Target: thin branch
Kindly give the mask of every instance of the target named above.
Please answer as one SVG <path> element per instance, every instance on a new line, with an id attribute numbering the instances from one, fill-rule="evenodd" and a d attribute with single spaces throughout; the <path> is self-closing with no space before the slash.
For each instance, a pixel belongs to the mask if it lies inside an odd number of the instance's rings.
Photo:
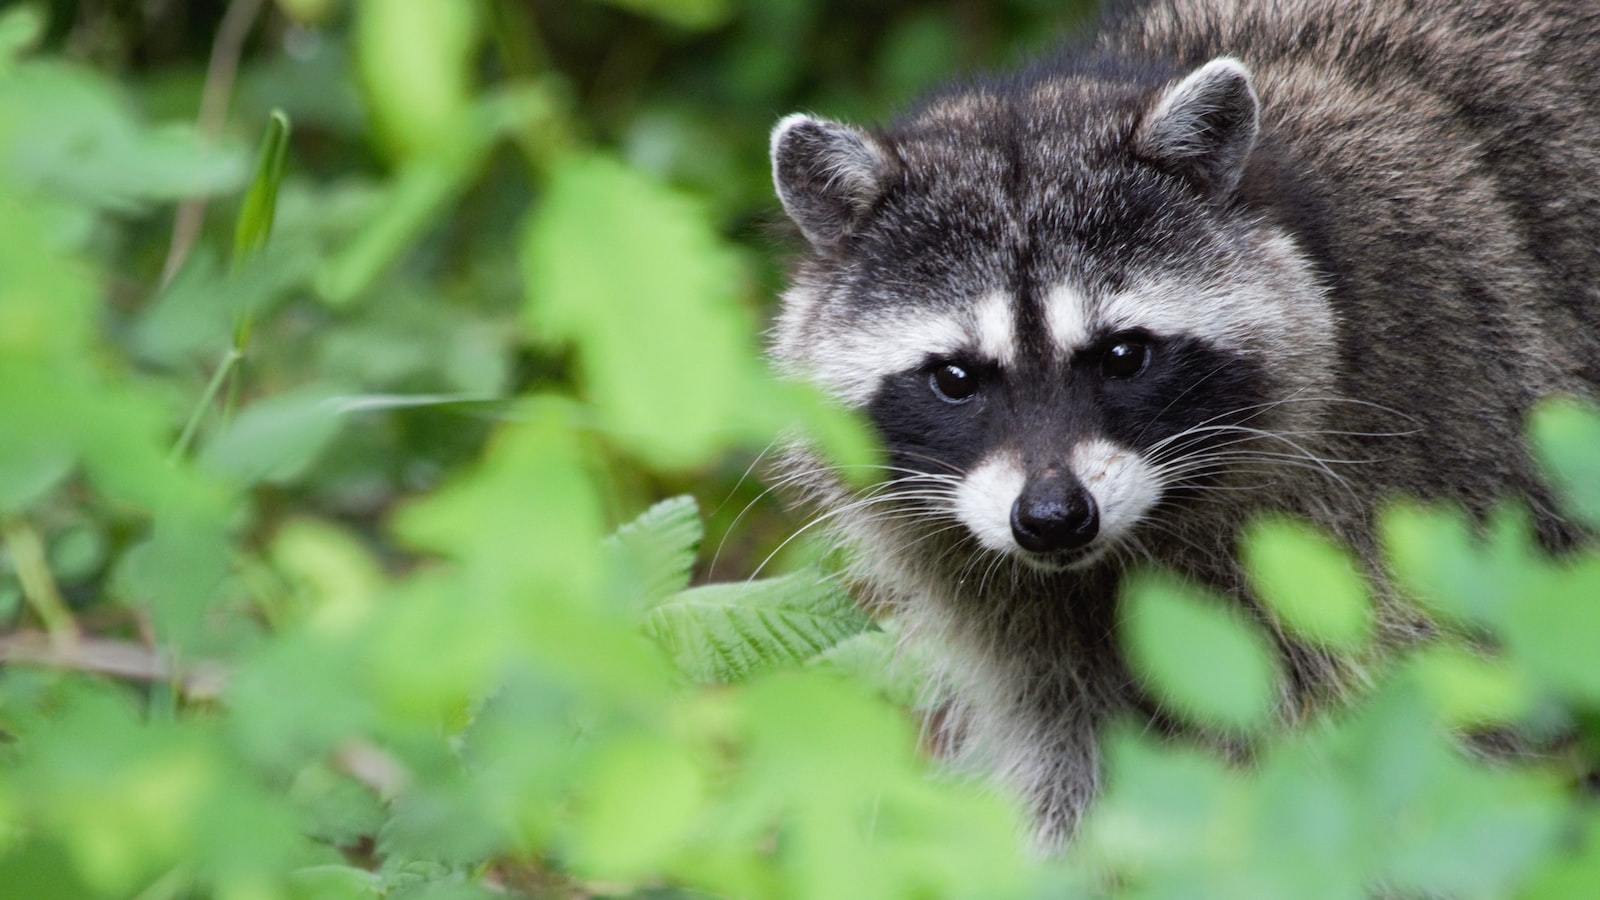
<path id="1" fill-rule="evenodd" d="M 218 699 L 226 685 L 227 673 L 222 664 L 206 662 L 196 663 L 178 671 L 168 658 L 145 647 L 131 642 L 81 636 L 67 645 L 53 641 L 49 635 L 38 631 L 24 631 L 0 636 L 0 663 L 17 663 L 88 672 L 147 682 L 173 682 L 191 700 Z"/>
<path id="2" fill-rule="evenodd" d="M 266 0 L 232 0 L 220 22 L 210 57 L 197 120 L 197 129 L 203 138 L 213 142 L 220 137 L 226 121 L 227 110 L 245 41 Z M 182 202 L 176 211 L 172 239 L 161 276 L 161 287 L 169 285 L 188 257 L 200 235 L 203 226 L 207 201 L 205 197 L 193 197 Z"/>

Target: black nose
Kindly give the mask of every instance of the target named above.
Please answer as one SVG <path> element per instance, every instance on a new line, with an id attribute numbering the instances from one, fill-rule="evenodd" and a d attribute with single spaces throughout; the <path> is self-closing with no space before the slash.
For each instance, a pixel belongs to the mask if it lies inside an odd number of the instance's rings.
<path id="1" fill-rule="evenodd" d="M 1072 476 L 1053 473 L 1030 481 L 1014 503 L 1010 517 L 1013 534 L 1018 544 L 1030 552 L 1041 553 L 1074 549 L 1085 546 L 1096 537 L 1098 529 L 1098 511 L 1092 495 Z"/>

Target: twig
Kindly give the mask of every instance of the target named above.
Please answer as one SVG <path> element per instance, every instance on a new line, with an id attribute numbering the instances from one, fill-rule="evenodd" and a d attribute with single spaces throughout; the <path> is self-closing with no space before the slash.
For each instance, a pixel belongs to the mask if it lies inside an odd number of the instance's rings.
<path id="1" fill-rule="evenodd" d="M 411 781 L 411 774 L 401 763 L 385 750 L 371 743 L 357 739 L 344 742 L 336 748 L 333 759 L 337 767 L 370 789 L 382 799 L 386 801 L 392 800 L 405 790 Z"/>
<path id="2" fill-rule="evenodd" d="M 131 642 L 81 636 L 66 644 L 56 642 L 47 634 L 36 631 L 24 631 L 0 636 L 0 663 L 21 663 L 90 672 L 141 681 L 175 683 L 190 700 L 206 700 L 218 698 L 226 685 L 227 672 L 220 664 L 204 662 L 188 666 L 181 672 L 177 671 L 169 659 L 145 647 Z"/>
<path id="3" fill-rule="evenodd" d="M 210 57 L 197 120 L 197 130 L 207 140 L 214 141 L 219 137 L 225 124 L 228 105 L 245 41 L 266 0 L 232 0 L 220 22 Z M 183 200 L 175 214 L 173 236 L 161 275 L 161 287 L 169 285 L 188 257 L 200 235 L 204 220 L 207 200 L 204 196 Z"/>

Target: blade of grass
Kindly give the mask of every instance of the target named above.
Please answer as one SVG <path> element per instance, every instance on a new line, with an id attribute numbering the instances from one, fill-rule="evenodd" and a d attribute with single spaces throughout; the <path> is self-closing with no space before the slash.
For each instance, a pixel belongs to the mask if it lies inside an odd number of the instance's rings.
<path id="1" fill-rule="evenodd" d="M 265 247 L 270 237 L 274 221 L 279 188 L 285 168 L 288 142 L 291 129 L 290 120 L 282 110 L 274 110 L 270 115 L 260 147 L 251 183 L 245 195 L 235 226 L 232 265 L 236 268 Z M 241 310 L 235 326 L 234 346 L 242 351 L 247 344 L 251 320 L 250 310 Z"/>
<path id="2" fill-rule="evenodd" d="M 286 165 L 288 141 L 291 131 L 290 119 L 282 110 L 274 110 L 270 115 L 261 143 L 250 185 L 246 192 L 235 226 L 232 265 L 234 269 L 259 252 L 269 241 L 274 221 L 279 188 Z M 200 424 L 225 385 L 228 389 L 223 406 L 223 421 L 230 419 L 237 402 L 252 322 L 251 310 L 238 311 L 234 326 L 232 345 L 218 365 L 187 420 L 170 454 L 174 461 L 186 455 L 193 443 Z"/>

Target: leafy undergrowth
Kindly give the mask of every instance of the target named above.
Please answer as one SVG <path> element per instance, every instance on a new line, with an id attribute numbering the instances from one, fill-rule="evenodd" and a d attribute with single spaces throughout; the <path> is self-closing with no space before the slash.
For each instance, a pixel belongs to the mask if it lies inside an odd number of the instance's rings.
<path id="1" fill-rule="evenodd" d="M 998 789 L 927 760 L 912 712 L 927 679 L 892 629 L 859 613 L 822 559 L 780 554 L 783 576 L 705 584 L 706 544 L 730 513 L 670 494 L 743 471 L 726 461 L 802 430 L 846 466 L 872 455 L 852 420 L 765 373 L 747 309 L 762 280 L 713 207 L 675 179 L 593 142 L 560 74 L 540 60 L 512 3 L 475 6 L 370 0 L 338 17 L 325 2 L 282 3 L 294 15 L 335 15 L 323 52 L 247 66 L 243 85 L 300 84 L 288 115 L 262 116 L 260 151 L 146 121 L 164 88 L 149 83 L 135 100 L 109 76 L 51 50 L 48 3 L 0 11 L 0 896 L 26 898 L 630 896 L 651 897 L 1054 897 L 1073 893 L 1159 897 L 1582 896 L 1600 894 L 1600 819 L 1583 788 L 1600 734 L 1600 556 L 1586 551 L 1554 563 L 1535 550 L 1518 511 L 1473 528 L 1451 510 L 1396 506 L 1383 529 L 1397 582 L 1442 627 L 1438 640 L 1390 657 L 1374 652 L 1372 599 L 1348 556 L 1304 524 L 1264 522 L 1247 549 L 1252 573 L 1277 625 L 1363 662 L 1371 677 L 1343 704 L 1290 728 L 1276 715 L 1279 671 L 1256 624 L 1156 574 L 1128 595 L 1125 640 L 1141 674 L 1177 713 L 1250 746 L 1249 765 L 1129 730 L 1107 741 L 1110 789 L 1067 854 L 1043 861 L 1029 847 L 1019 806 Z M 1540 409 L 1534 443 L 1574 514 L 1600 528 L 1600 416 L 1566 400 Z M 201 196 L 215 208 L 192 255 L 163 280 L 169 204 Z M 684 30 L 733 22 L 728 3 L 621 3 Z M 891 44 L 904 60 L 939 46 L 946 33 L 913 16 Z M 330 144 L 382 158 L 366 176 L 321 177 Z M 1463 750 L 1460 735 L 1518 735 L 1528 752 L 1478 759 Z M 754 11 L 745 40 L 764 47 Z"/>

